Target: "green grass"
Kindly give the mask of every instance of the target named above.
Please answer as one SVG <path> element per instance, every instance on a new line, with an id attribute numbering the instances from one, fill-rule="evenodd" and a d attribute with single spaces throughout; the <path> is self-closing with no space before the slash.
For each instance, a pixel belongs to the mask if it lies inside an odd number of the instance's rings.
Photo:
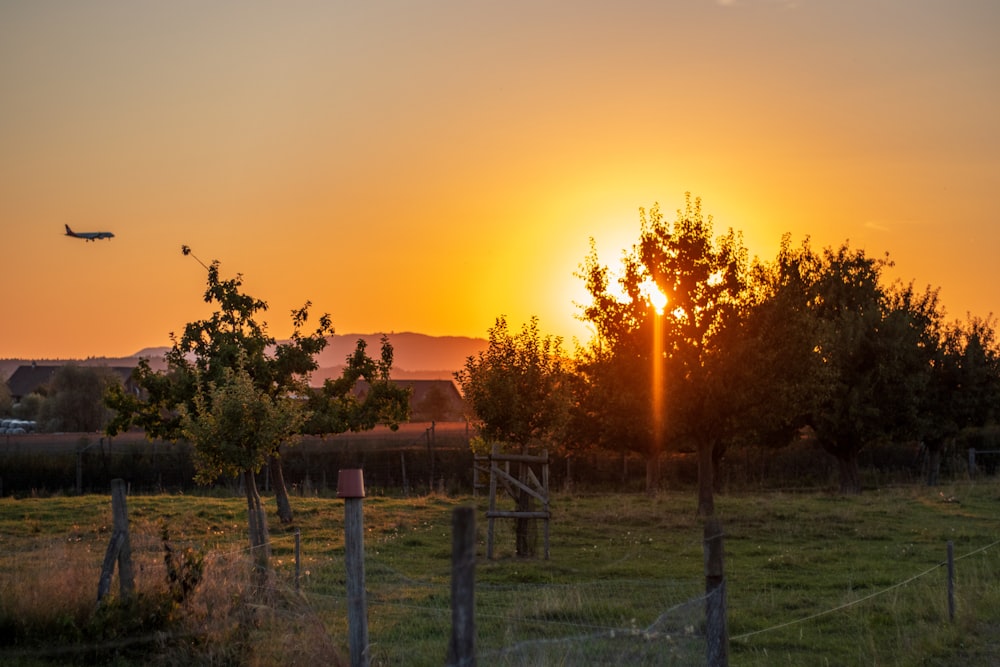
<path id="1" fill-rule="evenodd" d="M 245 504 L 241 498 L 190 496 L 131 496 L 128 502 L 141 605 L 95 613 L 97 578 L 110 534 L 111 514 L 108 496 L 0 499 L 0 663 L 9 664 L 93 663 L 169 665 L 214 663 L 273 664 L 346 662 L 347 646 L 342 500 L 294 497 L 295 526 L 283 527 L 271 516 L 276 592 L 260 603 L 246 570 Z M 466 497 L 366 498 L 364 508 L 368 612 L 373 664 L 443 664 L 449 633 L 451 510 L 466 503 L 478 506 L 477 631 L 482 664 L 578 664 L 582 659 L 623 664 L 689 664 L 703 661 L 703 607 L 692 601 L 704 590 L 702 530 L 690 493 L 662 493 L 654 497 L 638 494 L 555 495 L 552 502 L 551 559 L 515 558 L 512 523 L 497 520 L 496 559 L 485 561 L 485 500 Z M 848 497 L 818 493 L 742 493 L 718 497 L 717 510 L 725 535 L 731 665 L 972 665 L 1000 661 L 1000 546 L 982 550 L 1000 539 L 1000 481 L 891 488 Z M 206 554 L 206 579 L 192 597 L 166 613 L 156 603 L 166 586 L 159 531 L 166 524 L 171 542 Z M 956 619 L 948 621 L 944 560 L 949 539 L 956 554 Z M 302 595 L 294 594 L 294 527 L 301 534 Z M 588 643 L 565 638 L 593 634 Z"/>

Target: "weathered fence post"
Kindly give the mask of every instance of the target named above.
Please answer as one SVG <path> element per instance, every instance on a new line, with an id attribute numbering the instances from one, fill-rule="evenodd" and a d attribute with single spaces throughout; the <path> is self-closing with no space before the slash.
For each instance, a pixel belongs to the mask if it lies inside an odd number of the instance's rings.
<path id="1" fill-rule="evenodd" d="M 948 604 L 949 620 L 953 622 L 955 614 L 954 583 L 954 553 L 953 542 L 949 540 L 947 543 L 947 592 Z"/>
<path id="2" fill-rule="evenodd" d="M 432 426 L 425 430 L 425 434 L 427 442 L 427 448 L 429 460 L 430 473 L 429 474 L 429 494 L 433 494 L 434 492 L 435 467 L 434 444 L 434 426 L 432 421 Z"/>
<path id="3" fill-rule="evenodd" d="M 488 520 L 487 543 L 487 558 L 492 560 L 494 547 L 494 525 L 496 506 L 497 478 L 493 471 L 495 465 L 494 458 L 499 455 L 499 445 L 493 443 L 489 460 L 490 469 L 489 496 L 489 506 L 487 514 Z"/>
<path id="4" fill-rule="evenodd" d="M 83 479 L 83 449 L 78 449 L 76 460 L 76 495 L 82 495 Z"/>
<path id="5" fill-rule="evenodd" d="M 474 609 L 475 601 L 475 507 L 458 507 L 453 511 L 452 524 L 452 570 L 451 589 L 452 623 L 451 637 L 448 650 L 447 663 L 448 667 L 474 667 L 476 638 Z"/>
<path id="6" fill-rule="evenodd" d="M 408 498 L 410 492 L 408 478 L 406 468 L 405 453 L 401 451 L 400 454 L 401 467 L 403 487 L 404 496 Z"/>
<path id="7" fill-rule="evenodd" d="M 363 471 L 359 469 L 339 470 L 337 496 L 345 499 L 345 516 L 344 521 L 346 582 L 348 602 L 348 614 L 350 665 L 354 667 L 367 667 L 370 663 L 365 585 L 364 554 L 363 502 L 364 494 Z"/>
<path id="8" fill-rule="evenodd" d="M 706 587 L 706 648 L 707 666 L 712 667 L 728 667 L 728 641 L 726 587 L 724 572 L 723 533 L 719 520 L 712 518 L 706 522 L 704 530 L 704 552 Z"/>
<path id="9" fill-rule="evenodd" d="M 970 447 L 968 451 L 968 472 L 970 479 L 974 478 L 976 473 L 976 452 L 975 448 Z"/>
<path id="10" fill-rule="evenodd" d="M 296 593 L 300 593 L 301 565 L 301 530 L 297 527 L 294 534 L 295 540 L 294 540 L 295 574 L 295 589 Z"/>
<path id="11" fill-rule="evenodd" d="M 126 485 L 122 479 L 113 479 L 112 484 L 112 502 L 113 530 L 102 566 L 97 595 L 98 603 L 109 591 L 116 561 L 119 569 L 120 594 L 124 599 L 130 598 L 134 590 L 134 574 L 131 557 L 126 499 Z"/>

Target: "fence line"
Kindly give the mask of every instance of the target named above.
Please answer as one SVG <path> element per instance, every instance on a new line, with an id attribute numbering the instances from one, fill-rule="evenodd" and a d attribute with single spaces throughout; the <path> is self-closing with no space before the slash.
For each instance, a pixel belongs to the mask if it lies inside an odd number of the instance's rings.
<path id="1" fill-rule="evenodd" d="M 498 621 L 478 654 L 506 660 L 517 655 L 516 665 L 532 661 L 528 658 L 550 657 L 549 648 L 562 647 L 564 662 L 570 655 L 574 664 L 588 664 L 591 659 L 624 661 L 625 655 L 633 665 L 664 657 L 661 652 L 669 649 L 672 661 L 690 655 L 689 640 L 707 639 L 694 631 L 700 624 L 695 613 L 712 600 L 713 592 L 692 596 L 663 610 L 664 597 L 655 596 L 655 587 L 666 582 L 654 580 L 614 580 L 563 584 L 475 585 L 477 595 L 474 617 Z M 436 623 L 447 624 L 448 598 L 437 593 L 446 589 L 449 582 L 415 580 L 383 563 L 373 563 L 372 579 L 381 579 L 381 591 L 360 592 L 373 606 L 433 612 Z M 742 641 L 761 634 L 793 626 L 851 608 L 908 585 L 948 564 L 980 554 L 1000 545 L 1000 539 L 953 558 L 949 541 L 949 558 L 899 582 L 837 606 L 768 627 L 733 636 L 731 640 Z M 298 548 L 301 533 L 297 530 L 258 547 L 246 545 L 222 551 L 210 551 L 204 555 L 205 560 L 218 561 L 253 553 L 258 548 L 271 548 L 293 540 Z M 404 651 L 390 631 L 411 621 L 388 613 L 383 637 L 370 644 L 387 646 L 386 651 Z M 404 597 L 422 597 L 403 591 L 404 602 L 394 598 L 399 580 L 428 589 L 427 604 L 412 603 Z M 338 606 L 351 599 L 350 590 L 338 595 L 313 593 L 298 597 L 313 615 L 320 611 L 309 600 L 335 600 Z M 269 583 L 255 589 L 289 592 L 283 579 L 271 578 Z M 722 539 L 719 527 L 710 532 L 706 525 L 704 544 Z M 646 641 L 646 646 L 629 646 L 621 641 L 630 638 Z M 575 628 L 575 634 L 561 635 L 556 628 Z M 296 573 L 299 565 L 299 548 L 295 550 Z M 630 595 L 624 593 L 633 584 L 636 590 Z M 672 645 L 653 645 L 659 639 Z M 717 576 L 723 577 L 720 560 Z M 123 484 L 114 487 L 123 493 Z M 366 636 L 362 646 L 370 646 Z"/>
<path id="2" fill-rule="evenodd" d="M 947 561 L 942 561 L 924 571 L 897 583 L 853 601 L 800 618 L 791 620 L 774 626 L 733 636 L 731 640 L 743 640 L 756 635 L 781 629 L 828 615 L 857 605 L 890 592 L 896 589 L 907 585 L 947 565 Z M 955 561 L 961 560 L 994 547 L 1000 544 L 999 540 L 985 546 L 953 559 Z"/>
<path id="3" fill-rule="evenodd" d="M 605 638 L 610 639 L 627 636 L 650 638 L 657 634 L 656 627 L 667 616 L 689 606 L 704 603 L 708 595 L 697 595 L 664 610 L 654 621 L 643 627 L 604 623 L 589 623 L 578 620 L 535 619 L 531 622 L 551 627 L 577 627 L 584 632 L 566 636 L 523 640 L 500 649 L 483 649 L 480 654 L 501 657 L 526 648 Z M 730 641 L 743 641 L 755 636 L 814 620 L 861 604 L 905 586 L 946 566 L 946 561 L 942 561 L 908 578 L 852 601 L 799 618 L 768 627 L 732 636 Z M 646 587 L 651 585 L 650 581 L 619 580 L 580 582 L 568 584 L 530 584 L 503 586 L 476 584 L 476 592 L 484 594 L 511 592 L 515 595 L 525 590 L 540 593 L 556 590 L 584 590 L 591 587 L 627 587 L 630 583 Z M 375 562 L 369 574 L 372 580 L 390 579 L 446 592 L 449 583 L 416 579 L 383 563 Z M 374 607 L 389 607 L 442 614 L 442 623 L 447 606 L 382 599 L 373 595 L 368 602 Z M 309 609 L 314 613 L 320 610 L 307 601 L 311 600 L 329 600 L 339 605 L 347 602 L 346 592 L 341 594 L 303 591 Z M 477 601 L 476 619 L 511 622 L 510 614 L 487 609 Z M 206 554 L 206 559 L 218 560 L 250 553 L 256 548 L 245 546 L 221 552 L 215 551 Z M 954 558 L 955 562 L 968 558 L 996 547 L 1000 544 L 998 540 Z M 288 540 L 272 539 L 264 546 L 272 547 L 294 539 L 294 534 L 289 534 Z M 684 588 L 684 583 L 661 581 L 653 585 L 671 584 Z"/>
<path id="4" fill-rule="evenodd" d="M 698 627 L 697 613 L 707 599 L 706 595 L 694 596 L 661 610 L 652 622 L 638 622 L 612 614 L 596 620 L 573 608 L 571 615 L 542 617 L 527 607 L 536 603 L 523 604 L 512 612 L 503 613 L 509 607 L 487 600 L 490 595 L 514 599 L 527 592 L 552 599 L 546 603 L 552 606 L 571 591 L 591 603 L 618 594 L 630 601 L 626 592 L 634 585 L 648 599 L 650 590 L 663 592 L 670 588 L 675 594 L 695 585 L 691 582 L 636 580 L 616 580 L 556 584 L 476 585 L 477 599 L 476 618 L 507 623 L 509 628 L 519 629 L 534 624 L 548 628 L 539 631 L 540 637 L 521 639 L 524 635 L 499 633 L 502 641 L 510 641 L 511 634 L 517 639 L 512 643 L 496 646 L 496 635 L 476 652 L 484 659 L 490 657 L 519 664 L 513 656 L 540 655 L 548 649 L 570 651 L 575 659 L 593 642 L 604 645 L 631 637 L 643 646 L 632 650 L 647 650 L 632 665 L 654 660 L 653 652 L 665 649 L 651 644 L 655 641 L 673 641 L 676 636 L 685 641 L 700 641 L 704 638 L 694 630 Z M 370 579 L 384 579 L 390 586 L 394 580 L 427 587 L 436 604 L 428 604 L 389 599 L 370 593 L 372 607 L 422 611 L 434 615 L 434 621 L 447 625 L 447 582 L 415 579 L 374 558 Z M 854 607 L 919 580 L 947 564 L 940 562 L 906 579 L 846 603 L 769 627 L 732 636 L 731 640 L 744 641 L 754 636 L 796 625 Z M 125 647 L 150 641 L 148 636 L 75 647 L 52 647 L 38 651 L 2 652 L 7 657 L 26 656 L 44 656 L 97 648 Z M 346 593 L 336 594 L 304 591 L 297 599 L 303 600 L 306 613 L 318 613 L 324 610 L 323 600 L 333 601 L 338 607 L 346 602 Z M 205 559 L 217 561 L 253 553 L 254 548 L 246 545 L 225 550 L 212 550 L 205 554 Z M 393 646 L 392 634 L 372 637 L 372 645 L 385 651 L 406 650 Z M 953 558 L 957 562 L 997 548 L 1000 539 Z M 274 535 L 266 547 L 281 546 L 295 539 L 294 533 Z M 273 580 L 268 589 L 289 592 L 290 588 L 282 578 Z M 558 628 L 576 628 L 575 633 L 557 637 Z M 161 639 L 170 640 L 181 636 L 166 632 L 158 635 Z M 152 551 L 152 547 L 139 541 L 136 551 Z M 600 653 L 605 660 L 611 653 Z M 188 545 L 197 541 L 183 540 Z"/>

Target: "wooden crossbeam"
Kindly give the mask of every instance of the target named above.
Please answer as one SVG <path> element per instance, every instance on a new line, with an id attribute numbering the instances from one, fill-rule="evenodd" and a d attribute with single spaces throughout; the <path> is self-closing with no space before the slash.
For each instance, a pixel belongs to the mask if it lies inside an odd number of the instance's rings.
<path id="1" fill-rule="evenodd" d="M 486 515 L 488 519 L 495 518 L 526 518 L 543 519 L 547 520 L 551 518 L 550 512 L 546 511 L 488 511 Z"/>
<path id="2" fill-rule="evenodd" d="M 510 492 L 509 484 L 513 484 L 516 487 L 527 493 L 541 502 L 547 504 L 548 500 L 547 496 L 536 491 L 511 475 L 498 468 L 494 468 L 493 473 L 496 474 L 505 485 Z M 529 476 L 534 477 L 534 475 L 529 471 Z M 537 484 L 537 477 L 534 482 Z M 511 493 L 512 497 L 515 494 Z"/>

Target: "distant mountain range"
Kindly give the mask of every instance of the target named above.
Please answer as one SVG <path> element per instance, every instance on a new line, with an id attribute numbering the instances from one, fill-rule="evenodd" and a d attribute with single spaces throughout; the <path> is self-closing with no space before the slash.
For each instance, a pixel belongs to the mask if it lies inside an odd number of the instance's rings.
<path id="1" fill-rule="evenodd" d="M 485 339 L 453 336 L 431 336 L 417 333 L 406 332 L 386 334 L 394 350 L 393 377 L 397 379 L 452 379 L 454 372 L 464 367 L 466 359 L 486 349 L 488 343 Z M 329 338 L 329 344 L 318 358 L 320 369 L 313 374 L 312 384 L 320 386 L 326 378 L 339 376 L 346 359 L 355 350 L 358 339 L 366 342 L 368 355 L 378 360 L 381 352 L 382 334 L 338 334 Z M 8 378 L 18 366 L 29 365 L 34 362 L 40 365 L 62 365 L 70 362 L 86 365 L 128 366 L 137 364 L 140 358 L 148 358 L 153 368 L 164 368 L 163 358 L 169 346 L 145 348 L 127 357 L 104 357 L 81 360 L 67 359 L 0 359 L 0 378 Z"/>

